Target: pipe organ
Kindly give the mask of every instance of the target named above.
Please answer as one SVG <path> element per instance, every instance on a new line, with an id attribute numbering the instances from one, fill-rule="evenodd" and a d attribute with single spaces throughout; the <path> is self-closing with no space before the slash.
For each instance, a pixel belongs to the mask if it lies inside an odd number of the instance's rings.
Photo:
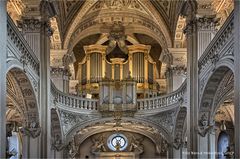
<path id="1" fill-rule="evenodd" d="M 124 55 L 124 57 L 118 56 L 118 53 L 114 53 L 114 55 L 107 55 L 106 52 L 107 46 L 101 45 L 94 45 L 84 46 L 85 53 L 85 57 L 78 65 L 78 75 L 77 75 L 79 82 L 79 93 L 86 97 L 86 94 L 91 94 L 95 98 L 99 98 L 100 86 L 99 82 L 109 80 L 109 83 L 116 81 L 120 82 L 125 80 L 130 77 L 136 82 L 136 93 L 138 98 L 146 97 L 156 95 L 157 89 L 155 80 L 156 68 L 156 64 L 153 60 L 149 54 L 151 47 L 147 45 L 138 44 L 132 45 L 127 46 L 128 50 L 128 56 Z"/>

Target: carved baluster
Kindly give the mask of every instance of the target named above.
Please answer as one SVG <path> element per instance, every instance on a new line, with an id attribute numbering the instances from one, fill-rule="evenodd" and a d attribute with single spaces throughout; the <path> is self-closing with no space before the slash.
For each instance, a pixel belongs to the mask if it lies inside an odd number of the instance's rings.
<path id="1" fill-rule="evenodd" d="M 165 106 L 166 104 L 167 98 L 165 96 L 162 100 L 162 106 Z"/>
<path id="2" fill-rule="evenodd" d="M 153 100 L 150 99 L 149 101 L 150 105 L 149 104 L 149 109 L 153 109 Z"/>
<path id="3" fill-rule="evenodd" d="M 92 106 L 93 110 L 96 110 L 96 102 L 94 101 L 92 101 Z"/>
<path id="4" fill-rule="evenodd" d="M 80 107 L 82 110 L 84 106 L 84 102 L 82 98 L 81 101 Z"/>
<path id="5" fill-rule="evenodd" d="M 146 109 L 147 105 L 147 100 L 144 100 L 144 105 L 143 109 Z"/>
<path id="6" fill-rule="evenodd" d="M 157 106 L 157 99 L 156 98 L 154 99 L 153 108 L 155 109 Z"/>
<path id="7" fill-rule="evenodd" d="M 75 106 L 73 107 L 77 108 L 78 104 L 78 100 L 76 98 L 75 101 Z"/>
<path id="8" fill-rule="evenodd" d="M 89 109 L 92 110 L 93 110 L 93 101 L 89 101 Z"/>
<path id="9" fill-rule="evenodd" d="M 84 105 L 85 103 L 84 108 L 87 109 L 88 109 L 88 101 L 84 101 Z"/>
<path id="10" fill-rule="evenodd" d="M 71 105 L 71 101 L 69 96 L 67 99 L 68 99 L 68 105 L 70 106 Z"/>

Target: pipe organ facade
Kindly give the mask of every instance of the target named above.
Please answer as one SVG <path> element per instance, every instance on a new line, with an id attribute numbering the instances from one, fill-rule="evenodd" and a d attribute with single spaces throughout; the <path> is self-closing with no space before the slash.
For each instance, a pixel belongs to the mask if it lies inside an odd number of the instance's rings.
<path id="1" fill-rule="evenodd" d="M 151 48 L 151 47 L 147 45 L 139 44 L 131 45 L 127 46 L 128 50 L 127 56 L 125 59 L 120 57 L 113 57 L 115 56 L 109 58 L 106 53 L 107 46 L 101 45 L 94 45 L 84 46 L 85 56 L 82 61 L 78 63 L 78 72 L 77 77 L 79 81 L 78 93 L 84 95 L 91 94 L 93 98 L 99 98 L 99 82 L 104 79 L 108 79 L 111 81 L 122 81 L 130 77 L 133 78 L 137 85 L 136 89 L 137 97 L 140 98 L 152 96 L 155 96 L 157 91 L 157 84 L 155 81 L 156 68 L 156 64 L 153 60 L 149 53 Z M 118 52 L 114 53 L 114 52 L 119 50 L 114 49 L 112 54 L 118 54 Z"/>

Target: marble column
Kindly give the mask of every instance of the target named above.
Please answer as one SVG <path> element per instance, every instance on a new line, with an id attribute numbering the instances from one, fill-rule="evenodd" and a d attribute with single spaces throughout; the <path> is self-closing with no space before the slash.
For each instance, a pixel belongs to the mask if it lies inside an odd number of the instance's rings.
<path id="1" fill-rule="evenodd" d="M 240 41 L 240 1 L 236 0 L 234 2 L 234 62 L 235 66 L 234 79 L 234 97 L 235 95 L 234 102 L 234 115 L 235 123 L 240 123 L 240 82 L 240 45 L 239 47 Z M 240 131 L 240 127 L 236 125 L 234 128 L 234 132 L 235 136 L 234 135 L 235 146 L 234 148 L 235 158 L 240 158 L 240 135 L 239 137 Z"/>
<path id="2" fill-rule="evenodd" d="M 197 47 L 198 42 L 197 25 L 196 18 L 197 6 L 197 2 L 194 0 L 188 0 L 186 6 L 185 10 L 186 20 L 186 27 L 184 31 L 186 35 L 187 41 L 187 100 L 188 98 L 187 105 L 187 149 L 190 153 L 188 154 L 188 158 L 197 158 L 198 146 L 198 136 L 197 129 L 198 121 L 197 123 L 198 105 L 198 45 Z"/>
<path id="3" fill-rule="evenodd" d="M 0 31 L 0 56 L 1 54 L 0 63 L 0 93 L 1 91 L 0 100 L 0 125 L 1 123 L 0 130 L 0 158 L 5 158 L 6 148 L 6 105 L 6 73 L 7 45 L 7 17 L 6 6 L 6 2 L 7 1 L 4 0 L 0 1 L 0 25 L 1 23 Z"/>

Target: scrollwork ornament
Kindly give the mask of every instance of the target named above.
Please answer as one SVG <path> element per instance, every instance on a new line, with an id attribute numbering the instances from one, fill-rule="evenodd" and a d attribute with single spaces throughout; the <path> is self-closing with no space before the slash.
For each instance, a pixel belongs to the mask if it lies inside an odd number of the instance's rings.
<path id="1" fill-rule="evenodd" d="M 66 147 L 67 146 L 63 144 L 61 139 L 59 135 L 56 135 L 53 139 L 52 137 L 51 143 L 52 149 L 57 151 L 61 151 L 62 149 Z"/>
<path id="2" fill-rule="evenodd" d="M 21 129 L 21 133 L 27 136 L 29 136 L 33 138 L 34 138 L 38 137 L 41 133 L 41 128 L 39 127 L 34 128 L 28 127 L 23 128 Z"/>

